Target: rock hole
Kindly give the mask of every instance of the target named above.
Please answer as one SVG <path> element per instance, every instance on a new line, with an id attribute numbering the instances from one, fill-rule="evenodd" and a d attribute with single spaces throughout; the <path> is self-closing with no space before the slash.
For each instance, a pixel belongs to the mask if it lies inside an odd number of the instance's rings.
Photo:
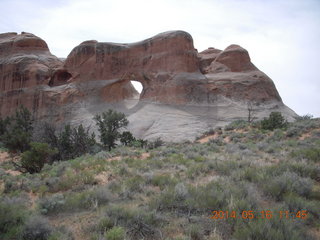
<path id="1" fill-rule="evenodd" d="M 131 80 L 130 82 L 132 86 L 133 86 L 136 91 L 136 94 L 133 95 L 132 98 L 128 99 L 125 100 L 127 108 L 130 109 L 137 105 L 140 99 L 140 96 L 143 90 L 143 86 L 140 82 L 135 80 Z"/>
<path id="2" fill-rule="evenodd" d="M 53 76 L 50 81 L 49 84 L 50 87 L 54 86 L 58 86 L 66 84 L 69 79 L 73 77 L 72 76 L 68 71 L 64 70 L 58 70 Z"/>
<path id="3" fill-rule="evenodd" d="M 133 80 L 130 81 L 131 83 L 139 94 L 140 95 L 143 89 L 143 86 L 139 81 Z"/>

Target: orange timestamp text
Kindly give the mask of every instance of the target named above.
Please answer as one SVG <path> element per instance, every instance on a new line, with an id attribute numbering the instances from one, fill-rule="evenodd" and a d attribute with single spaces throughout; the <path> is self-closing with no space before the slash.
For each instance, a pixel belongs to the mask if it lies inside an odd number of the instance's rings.
<path id="1" fill-rule="evenodd" d="M 306 219 L 309 213 L 305 210 L 301 210 L 296 212 L 284 211 L 279 211 L 273 212 L 269 210 L 257 211 L 253 211 L 251 210 L 238 212 L 234 211 L 229 211 L 215 210 L 211 212 L 210 219 L 270 219 L 276 217 L 280 219 Z"/>

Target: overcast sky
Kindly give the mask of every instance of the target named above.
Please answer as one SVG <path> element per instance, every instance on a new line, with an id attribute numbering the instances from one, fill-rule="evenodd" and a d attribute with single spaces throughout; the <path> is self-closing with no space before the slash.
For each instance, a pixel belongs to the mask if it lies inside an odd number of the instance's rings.
<path id="1" fill-rule="evenodd" d="M 301 115 L 309 113 L 316 117 L 320 117 L 320 79 L 319 75 L 320 65 L 320 0 L 192 0 L 64 0 L 0 0 L 1 13 L 0 18 L 0 32 L 30 32 L 42 38 L 47 42 L 52 53 L 59 57 L 66 57 L 75 46 L 86 40 L 94 39 L 103 42 L 118 42 L 123 43 L 139 41 L 165 31 L 172 30 L 183 30 L 188 32 L 193 36 L 195 48 L 201 51 L 209 47 L 224 49 L 231 44 L 238 44 L 248 50 L 252 61 L 259 69 L 267 74 L 274 82 L 285 104 Z"/>

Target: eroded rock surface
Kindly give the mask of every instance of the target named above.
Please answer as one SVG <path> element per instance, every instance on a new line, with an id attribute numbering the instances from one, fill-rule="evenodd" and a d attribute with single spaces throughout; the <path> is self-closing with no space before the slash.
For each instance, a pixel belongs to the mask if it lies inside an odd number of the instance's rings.
<path id="1" fill-rule="evenodd" d="M 200 53 L 194 48 L 192 37 L 188 33 L 181 31 L 173 31 L 160 34 L 140 42 L 128 44 L 103 43 L 93 40 L 84 42 L 74 48 L 64 62 L 51 54 L 46 43 L 41 39 L 32 34 L 26 33 L 19 34 L 13 33 L 0 34 L 0 108 L 1 116 L 11 115 L 19 105 L 23 104 L 31 110 L 38 120 L 48 120 L 62 124 L 68 122 L 95 126 L 91 118 L 96 114 L 111 108 L 127 113 L 130 122 L 129 128 L 138 136 L 147 139 L 159 137 L 169 141 L 191 140 L 211 127 L 222 126 L 233 120 L 247 117 L 247 103 L 252 103 L 256 110 L 257 117 L 267 116 L 271 111 L 280 111 L 290 120 L 295 116 L 294 112 L 283 104 L 272 80 L 252 64 L 248 52 L 238 45 L 231 45 L 224 50 L 210 48 Z M 143 89 L 140 97 L 129 81 L 133 79 L 142 83 Z"/>

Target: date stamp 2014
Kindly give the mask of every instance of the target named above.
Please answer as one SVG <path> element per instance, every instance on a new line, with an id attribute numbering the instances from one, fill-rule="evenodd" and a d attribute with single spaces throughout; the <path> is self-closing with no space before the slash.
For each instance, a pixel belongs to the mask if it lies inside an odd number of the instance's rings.
<path id="1" fill-rule="evenodd" d="M 251 210 L 239 212 L 233 211 L 228 211 L 216 210 L 211 212 L 210 219 L 216 219 L 214 220 L 223 219 L 270 219 L 274 218 L 283 219 L 305 219 L 308 217 L 308 213 L 306 210 L 302 210 L 295 212 L 291 212 L 286 210 L 284 211 L 279 211 L 273 212 L 269 210 L 257 211 L 253 211 Z"/>

